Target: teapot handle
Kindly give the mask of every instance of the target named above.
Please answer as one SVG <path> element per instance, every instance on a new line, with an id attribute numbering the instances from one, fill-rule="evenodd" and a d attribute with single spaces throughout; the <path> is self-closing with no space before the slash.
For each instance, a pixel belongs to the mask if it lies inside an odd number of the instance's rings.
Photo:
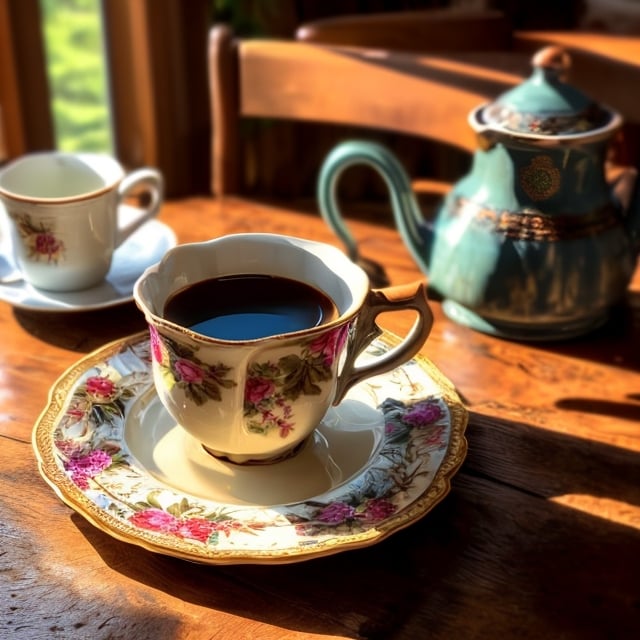
<path id="1" fill-rule="evenodd" d="M 359 140 L 350 140 L 338 144 L 327 156 L 321 168 L 317 185 L 317 197 L 321 215 L 327 224 L 342 241 L 351 260 L 357 263 L 360 259 L 357 243 L 346 224 L 337 202 L 337 185 L 342 174 L 347 168 L 359 164 L 368 165 L 380 174 L 388 187 L 393 214 L 399 231 L 407 247 L 420 268 L 427 274 L 428 262 L 426 258 L 426 225 L 413 192 L 410 179 L 395 155 L 384 146 L 374 142 Z"/>
<path id="2" fill-rule="evenodd" d="M 610 182 L 610 185 L 614 199 L 619 202 L 623 211 L 627 212 L 631 206 L 638 179 L 638 170 L 633 167 L 625 167 L 620 169 Z"/>
<path id="3" fill-rule="evenodd" d="M 610 184 L 611 189 L 614 199 L 619 202 L 623 213 L 625 226 L 628 232 L 632 243 L 633 249 L 636 253 L 640 253 L 640 180 L 638 174 L 638 170 L 634 167 L 625 167 L 620 169 L 619 173 L 614 177 Z"/>

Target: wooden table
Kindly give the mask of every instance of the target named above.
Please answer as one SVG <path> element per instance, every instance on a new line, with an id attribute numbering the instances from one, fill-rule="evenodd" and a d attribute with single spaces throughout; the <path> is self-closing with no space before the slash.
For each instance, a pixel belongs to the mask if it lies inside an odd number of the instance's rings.
<path id="1" fill-rule="evenodd" d="M 106 311 L 61 314 L 16 310 L 0 302 L 0 637 L 85 639 L 259 639 L 335 638 L 408 639 L 523 638 L 604 639 L 640 637 L 640 285 L 638 277 L 625 306 L 615 312 L 609 324 L 592 335 L 561 344 L 518 344 L 485 336 L 448 321 L 434 301 L 436 324 L 423 351 L 458 388 L 469 410 L 468 455 L 447 497 L 424 518 L 375 546 L 294 564 L 206 566 L 158 555 L 110 537 L 64 505 L 39 476 L 31 444 L 31 429 L 47 401 L 48 388 L 71 364 L 106 342 L 145 328 L 140 313 L 132 302 Z M 202 240 L 228 232 L 269 231 L 337 242 L 317 216 L 235 199 L 221 202 L 202 198 L 166 203 L 161 216 L 184 242 Z M 382 257 L 392 283 L 401 284 L 420 276 L 394 229 L 361 221 L 352 226 L 367 256 Z M 411 317 L 401 318 L 386 327 L 398 334 L 408 328 Z"/>

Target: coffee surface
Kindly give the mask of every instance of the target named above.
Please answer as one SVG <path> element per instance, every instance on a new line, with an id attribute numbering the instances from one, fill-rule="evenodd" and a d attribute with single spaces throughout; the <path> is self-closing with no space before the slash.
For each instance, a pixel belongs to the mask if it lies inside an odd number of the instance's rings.
<path id="1" fill-rule="evenodd" d="M 332 300 L 324 293 L 305 283 L 284 277 L 265 275 L 242 274 L 204 280 L 176 292 L 166 302 L 163 315 L 166 319 L 206 336 L 228 340 L 243 340 L 254 339 L 306 329 L 328 322 L 337 317 L 337 310 Z"/>

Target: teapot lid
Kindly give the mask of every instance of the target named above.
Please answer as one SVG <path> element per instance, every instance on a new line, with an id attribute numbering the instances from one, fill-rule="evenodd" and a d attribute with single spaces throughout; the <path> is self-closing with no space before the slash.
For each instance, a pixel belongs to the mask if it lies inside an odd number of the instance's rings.
<path id="1" fill-rule="evenodd" d="M 557 46 L 548 46 L 537 52 L 532 59 L 533 72 L 529 78 L 521 84 L 503 94 L 482 109 L 481 116 L 484 124 L 514 133 L 527 134 L 542 136 L 557 136 L 586 133 L 607 126 L 613 117 L 612 112 L 596 103 L 588 96 L 565 81 L 571 62 L 569 54 L 562 48 Z"/>

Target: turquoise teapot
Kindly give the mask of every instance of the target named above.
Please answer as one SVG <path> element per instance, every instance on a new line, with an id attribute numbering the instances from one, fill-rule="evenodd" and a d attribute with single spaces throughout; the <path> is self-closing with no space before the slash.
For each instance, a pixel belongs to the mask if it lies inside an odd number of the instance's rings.
<path id="1" fill-rule="evenodd" d="M 570 61 L 565 50 L 549 46 L 534 55 L 532 77 L 494 100 L 471 111 L 469 121 L 479 140 L 469 171 L 448 193 L 431 222 L 422 215 L 405 170 L 388 149 L 376 143 L 355 140 L 341 143 L 325 159 L 318 178 L 318 202 L 323 218 L 345 244 L 351 259 L 359 259 L 357 246 L 342 217 L 336 198 L 338 180 L 345 169 L 363 162 L 380 172 L 388 187 L 396 225 L 413 258 L 428 277 L 429 287 L 443 298 L 443 310 L 452 320 L 487 333 L 516 340 L 553 340 L 576 336 L 591 331 L 605 322 L 612 307 L 622 300 L 634 271 L 639 244 L 640 215 L 634 198 L 636 169 L 625 168 L 613 184 L 605 177 L 605 162 L 610 141 L 623 122 L 618 112 L 596 103 L 563 80 Z"/>

